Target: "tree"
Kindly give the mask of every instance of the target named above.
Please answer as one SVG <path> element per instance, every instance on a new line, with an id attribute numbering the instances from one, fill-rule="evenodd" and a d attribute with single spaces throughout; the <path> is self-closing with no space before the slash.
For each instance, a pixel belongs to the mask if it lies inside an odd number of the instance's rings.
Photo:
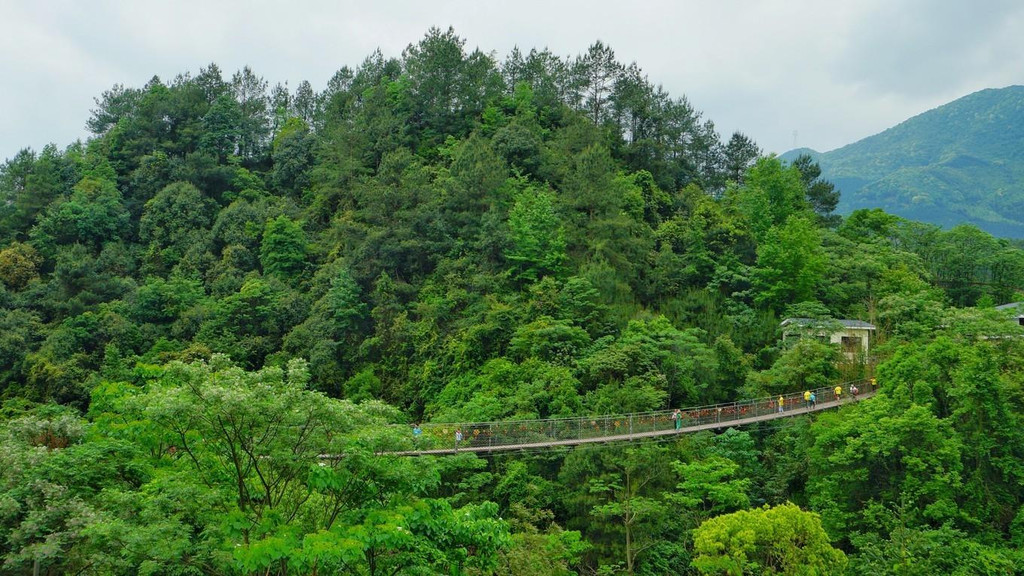
<path id="1" fill-rule="evenodd" d="M 761 155 L 761 151 L 754 141 L 740 132 L 734 132 L 724 147 L 724 162 L 725 176 L 727 180 L 742 185 L 747 172 Z"/>
<path id="2" fill-rule="evenodd" d="M 578 483 L 583 492 L 575 495 L 570 501 L 585 506 L 596 521 L 589 524 L 584 532 L 590 539 L 607 535 L 615 539 L 605 548 L 604 553 L 618 561 L 619 569 L 625 568 L 626 574 L 633 574 L 641 570 L 645 554 L 658 544 L 657 533 L 673 526 L 670 511 L 658 497 L 659 492 L 670 485 L 672 475 L 665 461 L 670 458 L 670 451 L 666 447 L 648 444 L 618 450 L 606 455 L 594 450 L 574 451 L 572 461 L 567 460 L 562 469 L 563 482 L 571 491 Z M 563 477 L 568 474 L 581 474 L 580 478 L 571 480 Z"/>
<path id="3" fill-rule="evenodd" d="M 761 241 L 772 227 L 782 226 L 790 216 L 806 211 L 805 189 L 799 172 L 795 167 L 785 167 L 777 157 L 769 156 L 758 159 L 748 173 L 743 185 L 731 188 L 727 198 L 729 204 L 734 206 L 748 220 L 756 238 Z"/>
<path id="4" fill-rule="evenodd" d="M 808 453 L 810 469 L 807 490 L 812 506 L 821 513 L 826 528 L 838 537 L 876 529 L 872 517 L 873 503 L 889 506 L 902 502 L 907 505 L 909 526 L 940 526 L 958 516 L 957 494 L 961 486 L 962 444 L 949 422 L 938 418 L 925 406 L 907 403 L 906 399 L 892 400 L 883 394 L 838 414 L 825 414 L 813 425 L 814 443 Z"/>
<path id="5" fill-rule="evenodd" d="M 102 135 L 107 133 L 120 122 L 122 118 L 127 118 L 134 113 L 143 93 L 137 89 L 127 88 L 121 84 L 115 84 L 111 89 L 103 92 L 101 98 L 93 98 L 97 108 L 91 110 L 91 116 L 85 125 L 94 135 Z"/>
<path id="6" fill-rule="evenodd" d="M 231 91 L 238 110 L 238 155 L 245 160 L 251 162 L 260 160 L 265 152 L 270 129 L 270 100 L 267 92 L 268 82 L 261 77 L 256 76 L 248 65 L 233 75 L 231 82 Z M 225 102 L 224 114 L 222 118 L 218 118 L 216 125 L 227 129 L 226 135 L 231 133 L 229 127 L 234 118 L 230 103 Z M 218 150 L 225 151 L 230 137 L 226 136 L 217 139 Z"/>
<path id="7" fill-rule="evenodd" d="M 148 246 L 147 258 L 155 271 L 169 270 L 174 267 L 187 251 L 197 245 L 204 245 L 208 243 L 208 230 L 212 222 L 213 207 L 211 201 L 203 196 L 199 190 L 190 183 L 176 182 L 165 187 L 146 203 L 139 224 L 139 239 Z"/>
<path id="8" fill-rule="evenodd" d="M 77 168 L 67 154 L 61 154 L 54 145 L 47 145 L 38 155 L 29 149 L 24 149 L 0 166 L 0 222 L 3 226 L 2 236 L 11 239 L 23 239 L 42 211 L 49 205 L 66 195 L 80 178 Z"/>
<path id="9" fill-rule="evenodd" d="M 553 195 L 549 192 L 529 186 L 517 193 L 513 200 L 513 205 L 509 212 L 508 223 L 510 230 L 510 250 L 506 255 L 507 259 L 515 263 L 519 269 L 519 277 L 528 281 L 535 281 L 546 275 L 559 273 L 567 259 L 564 230 L 555 212 Z"/>
<path id="10" fill-rule="evenodd" d="M 223 93 L 218 95 L 206 114 L 203 118 L 203 131 L 199 142 L 200 150 L 223 162 L 230 156 L 240 153 L 239 146 L 239 141 L 242 131 L 242 112 L 238 103 L 231 94 Z"/>
<path id="11" fill-rule="evenodd" d="M 408 120 L 419 148 L 429 150 L 441 144 L 449 134 L 460 137 L 466 135 L 473 119 L 479 117 L 488 101 L 500 93 L 500 75 L 491 57 L 477 50 L 467 56 L 464 50 L 465 40 L 457 35 L 452 27 L 444 31 L 432 27 L 419 43 L 409 45 L 402 55 L 405 73 L 395 88 L 407 100 L 401 104 L 408 107 Z"/>
<path id="12" fill-rule="evenodd" d="M 578 56 L 573 65 L 574 87 L 578 94 L 577 106 L 582 105 L 582 109 L 587 111 L 591 120 L 596 124 L 602 123 L 610 114 L 607 102 L 622 71 L 622 65 L 616 61 L 614 51 L 599 40 L 589 47 L 586 55 Z"/>
<path id="13" fill-rule="evenodd" d="M 300 200 L 310 185 L 308 170 L 313 162 L 313 154 L 312 150 L 314 141 L 307 124 L 299 118 L 291 117 L 286 120 L 274 139 L 272 147 L 272 159 L 274 163 L 273 173 L 271 179 L 278 191 Z"/>
<path id="14" fill-rule="evenodd" d="M 668 404 L 643 408 L 649 410 L 670 406 L 691 405 L 700 403 L 714 379 L 717 369 L 713 352 L 701 340 L 703 333 L 698 329 L 677 330 L 663 315 L 654 318 L 631 321 L 618 340 L 604 348 L 596 350 L 580 364 L 586 372 L 586 383 L 596 388 L 615 383 L 645 383 L 662 392 Z"/>
<path id="15" fill-rule="evenodd" d="M 282 215 L 266 222 L 260 246 L 260 262 L 265 272 L 269 275 L 274 275 L 286 280 L 293 279 L 302 272 L 306 265 L 307 244 L 304 232 L 299 224 Z"/>
<path id="16" fill-rule="evenodd" d="M 78 183 L 68 200 L 58 200 L 49 206 L 31 232 L 32 243 L 44 254 L 52 257 L 57 245 L 80 244 L 90 247 L 97 254 L 105 242 L 117 240 L 129 236 L 130 216 L 123 203 L 121 194 L 112 181 L 87 176 Z"/>
<path id="17" fill-rule="evenodd" d="M 378 576 L 439 570 L 452 573 L 493 570 L 499 551 L 508 545 L 508 526 L 497 517 L 497 505 L 486 503 L 458 507 L 433 495 L 441 479 L 435 464 L 376 455 L 373 449 L 391 442 L 385 423 L 398 415 L 380 403 L 350 404 L 307 390 L 308 372 L 301 360 L 255 372 L 242 371 L 217 354 L 209 362 L 148 367 L 142 389 L 112 385 L 96 390 L 92 413 L 97 422 L 96 438 L 109 442 L 131 437 L 146 459 L 133 459 L 156 472 L 114 503 L 135 508 L 136 494 L 148 496 L 134 512 L 112 520 L 104 514 L 95 525 L 85 524 L 93 542 L 93 557 L 125 550 L 125 571 L 164 565 L 202 566 L 203 572 L 272 574 L 279 576 L 327 571 Z M 136 533 L 149 531 L 145 521 L 161 511 L 170 522 L 156 524 L 164 529 L 166 546 L 149 544 L 164 555 L 143 555 Z M 193 507 L 196 498 L 208 508 Z"/>
<path id="18" fill-rule="evenodd" d="M 821 242 L 820 232 L 810 220 L 804 217 L 791 217 L 782 226 L 770 228 L 757 249 L 758 261 L 754 273 L 755 300 L 778 310 L 786 303 L 797 303 L 813 299 L 821 284 L 825 271 L 825 255 Z"/>
<path id="19" fill-rule="evenodd" d="M 314 295 L 323 292 L 314 302 L 307 318 L 288 333 L 283 342 L 283 349 L 294 356 L 308 358 L 313 381 L 317 389 L 338 396 L 344 393 L 344 381 L 352 376 L 358 354 L 358 346 L 368 330 L 368 307 L 363 298 L 362 290 L 347 268 L 340 263 L 323 267 L 314 278 Z M 327 286 L 320 288 L 325 279 Z"/>
<path id="20" fill-rule="evenodd" d="M 0 251 L 0 281 L 9 288 L 13 290 L 20 290 L 24 288 L 32 281 L 38 279 L 38 269 L 43 260 L 36 250 L 29 245 L 13 241 L 10 246 Z"/>
<path id="21" fill-rule="evenodd" d="M 809 333 L 798 339 L 783 352 L 767 371 L 749 373 L 747 380 L 750 385 L 748 395 L 755 397 L 767 395 L 771 396 L 830 386 L 839 381 L 838 363 L 841 358 L 838 346 L 818 341 L 819 333 Z"/>
<path id="22" fill-rule="evenodd" d="M 835 227 L 841 222 L 841 217 L 833 213 L 840 199 L 840 193 L 835 188 L 833 183 L 820 179 L 821 169 L 818 163 L 813 161 L 810 155 L 801 154 L 792 164 L 800 173 L 803 182 L 806 188 L 806 198 L 811 209 L 817 216 L 820 223 L 828 227 Z"/>
<path id="23" fill-rule="evenodd" d="M 692 563 L 701 574 L 739 576 L 750 573 L 763 574 L 829 576 L 843 574 L 848 560 L 841 550 L 833 548 L 817 514 L 803 511 L 794 504 L 788 503 L 779 506 L 740 511 L 707 520 L 695 532 L 695 548 L 697 555 Z"/>

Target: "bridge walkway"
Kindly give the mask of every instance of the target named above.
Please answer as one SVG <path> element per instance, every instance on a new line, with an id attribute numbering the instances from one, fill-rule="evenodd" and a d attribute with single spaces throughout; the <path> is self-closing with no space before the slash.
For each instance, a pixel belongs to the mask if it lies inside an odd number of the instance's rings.
<path id="1" fill-rule="evenodd" d="M 853 382 L 861 390 L 856 399 L 849 394 L 850 382 L 842 385 L 842 394 L 837 397 L 832 386 L 813 390 L 818 400 L 814 407 L 808 406 L 801 393 L 783 395 L 783 410 L 779 410 L 777 397 L 698 407 L 681 410 L 681 427 L 676 429 L 672 410 L 653 412 L 577 418 L 473 423 L 431 423 L 423 425 L 421 437 L 410 439 L 410 449 L 389 450 L 381 453 L 405 456 L 446 455 L 539 449 L 597 443 L 625 441 L 732 427 L 804 415 L 870 399 L 876 392 L 870 381 Z M 455 431 L 462 431 L 462 441 L 455 441 Z"/>

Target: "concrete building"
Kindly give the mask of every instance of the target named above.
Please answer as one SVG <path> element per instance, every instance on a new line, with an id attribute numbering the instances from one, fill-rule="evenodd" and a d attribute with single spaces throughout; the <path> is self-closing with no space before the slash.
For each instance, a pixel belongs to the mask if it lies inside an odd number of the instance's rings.
<path id="1" fill-rule="evenodd" d="M 819 320 L 807 318 L 789 318 L 780 323 L 782 329 L 784 341 L 790 338 L 811 336 L 826 342 L 840 345 L 842 351 L 847 357 L 852 359 L 862 355 L 867 358 L 869 350 L 871 334 L 877 329 L 873 324 L 859 320 L 844 319 L 834 320 Z"/>
<path id="2" fill-rule="evenodd" d="M 1015 315 L 1014 317 L 1019 326 L 1024 326 L 1024 302 L 1017 302 L 996 306 L 996 310 L 1005 311 L 1009 311 Z"/>

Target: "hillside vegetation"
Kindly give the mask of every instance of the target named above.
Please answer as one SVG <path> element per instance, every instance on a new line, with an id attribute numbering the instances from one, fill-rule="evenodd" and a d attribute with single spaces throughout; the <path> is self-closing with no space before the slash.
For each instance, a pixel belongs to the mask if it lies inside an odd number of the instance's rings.
<path id="1" fill-rule="evenodd" d="M 879 134 L 824 154 L 805 149 L 788 152 L 782 158 L 794 159 L 801 153 L 809 154 L 822 167 L 823 177 L 834 182 L 843 194 L 838 211 L 845 213 L 864 208 L 880 208 L 897 215 L 949 228 L 962 223 L 973 224 L 994 235 L 1012 238 L 1024 238 L 1024 85 L 983 90 L 919 115 Z"/>
<path id="2" fill-rule="evenodd" d="M 669 95 L 599 42 L 575 58 L 517 49 L 500 61 L 480 50 L 469 51 L 453 30 L 432 30 L 394 59 L 375 52 L 356 68 L 342 67 L 324 89 L 273 87 L 248 67 L 226 78 L 216 66 L 138 87 L 115 86 L 97 99 L 88 141 L 21 152 L 0 169 L 0 574 L 352 574 L 1014 574 L 1024 563 L 1024 329 L 994 305 L 1024 299 L 1024 252 L 970 225 L 945 230 L 872 209 L 836 216 L 838 196 L 813 159 L 762 157 L 755 143 L 738 132 L 726 139 L 684 98 Z M 882 388 L 876 397 L 832 413 L 668 440 L 493 457 L 405 458 L 377 454 L 379 447 L 412 442 L 411 424 L 548 418 L 656 410 L 794 392 L 873 376 Z M 865 319 L 878 327 L 870 358 L 849 358 L 817 337 L 781 339 L 779 323 L 785 317 Z"/>

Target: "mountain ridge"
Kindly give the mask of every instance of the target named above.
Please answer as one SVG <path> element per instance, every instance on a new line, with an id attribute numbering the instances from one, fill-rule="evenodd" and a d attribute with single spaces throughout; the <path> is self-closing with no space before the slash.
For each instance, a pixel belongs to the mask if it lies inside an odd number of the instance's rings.
<path id="1" fill-rule="evenodd" d="M 1024 238 L 1024 85 L 981 90 L 912 117 L 880 133 L 825 153 L 805 148 L 788 151 L 780 157 L 790 162 L 803 153 L 809 154 L 822 167 L 822 177 L 832 181 L 842 193 L 838 209 L 842 214 L 863 208 L 881 208 L 896 215 L 949 227 L 964 223 L 973 224 L 997 236 Z"/>

